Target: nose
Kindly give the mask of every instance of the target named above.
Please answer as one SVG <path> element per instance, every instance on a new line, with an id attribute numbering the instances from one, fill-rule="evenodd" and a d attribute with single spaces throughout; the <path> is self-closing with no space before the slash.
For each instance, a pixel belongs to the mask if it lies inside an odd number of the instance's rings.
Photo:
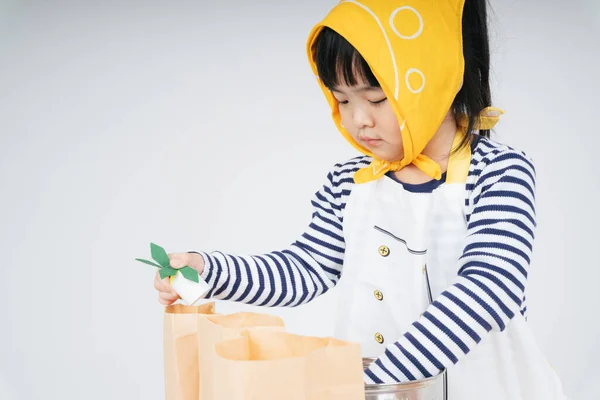
<path id="1" fill-rule="evenodd" d="M 374 123 L 374 120 L 371 114 L 366 110 L 361 107 L 356 107 L 353 111 L 353 122 L 357 128 L 373 127 Z"/>

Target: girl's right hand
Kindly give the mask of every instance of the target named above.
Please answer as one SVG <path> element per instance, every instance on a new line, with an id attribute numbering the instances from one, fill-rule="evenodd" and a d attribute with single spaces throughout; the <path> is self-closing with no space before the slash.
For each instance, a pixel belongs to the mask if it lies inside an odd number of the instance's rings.
<path id="1" fill-rule="evenodd" d="M 171 267 L 177 269 L 181 268 L 185 266 L 189 266 L 197 270 L 199 274 L 202 274 L 204 267 L 204 259 L 200 254 L 194 253 L 172 253 L 168 255 Z M 169 276 L 161 280 L 159 273 L 157 272 L 155 277 L 154 286 L 159 292 L 159 302 L 166 306 L 170 305 L 176 302 L 180 297 L 175 291 L 170 284 Z"/>

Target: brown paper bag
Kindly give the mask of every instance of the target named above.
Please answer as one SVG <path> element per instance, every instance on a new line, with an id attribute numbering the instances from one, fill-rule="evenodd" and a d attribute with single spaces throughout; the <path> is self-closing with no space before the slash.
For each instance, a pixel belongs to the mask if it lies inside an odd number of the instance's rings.
<path id="1" fill-rule="evenodd" d="M 332 338 L 321 338 L 297 335 L 291 333 L 248 330 L 241 333 L 240 337 L 215 344 L 213 384 L 215 399 L 240 400 L 258 399 L 263 400 L 364 400 L 365 396 L 361 353 L 359 344 L 346 342 Z"/>
<path id="2" fill-rule="evenodd" d="M 215 344 L 225 340 L 239 337 L 241 332 L 248 329 L 284 331 L 284 322 L 280 317 L 259 313 L 242 312 L 226 315 L 218 315 L 208 316 L 198 319 L 198 355 L 200 379 L 200 400 L 223 400 L 224 398 L 215 396 L 213 389 L 214 359 L 216 355 L 214 348 Z"/>
<path id="3" fill-rule="evenodd" d="M 198 318 L 214 314 L 214 302 L 196 306 L 187 306 L 180 304 L 176 304 L 166 307 L 164 316 L 163 333 L 164 368 L 166 400 L 199 400 L 199 381 L 197 340 Z"/>

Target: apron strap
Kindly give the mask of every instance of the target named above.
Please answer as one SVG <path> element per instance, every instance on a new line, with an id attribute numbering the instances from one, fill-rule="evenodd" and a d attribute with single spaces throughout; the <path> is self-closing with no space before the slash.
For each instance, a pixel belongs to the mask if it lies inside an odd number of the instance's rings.
<path id="1" fill-rule="evenodd" d="M 463 139 L 465 135 L 464 130 L 459 128 L 455 135 L 452 146 L 452 153 L 449 158 L 446 179 L 446 183 L 466 183 L 471 161 L 471 150 L 469 145 L 465 146 L 456 152 L 456 150 Z"/>

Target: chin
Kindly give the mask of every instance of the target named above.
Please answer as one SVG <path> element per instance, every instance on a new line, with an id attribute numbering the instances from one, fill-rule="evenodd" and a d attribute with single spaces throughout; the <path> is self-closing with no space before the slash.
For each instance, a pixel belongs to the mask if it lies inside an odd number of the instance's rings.
<path id="1" fill-rule="evenodd" d="M 392 162 L 398 161 L 402 160 L 402 155 L 395 154 L 391 154 L 388 152 L 384 152 L 375 150 L 371 150 L 371 152 L 376 158 L 387 161 Z"/>

